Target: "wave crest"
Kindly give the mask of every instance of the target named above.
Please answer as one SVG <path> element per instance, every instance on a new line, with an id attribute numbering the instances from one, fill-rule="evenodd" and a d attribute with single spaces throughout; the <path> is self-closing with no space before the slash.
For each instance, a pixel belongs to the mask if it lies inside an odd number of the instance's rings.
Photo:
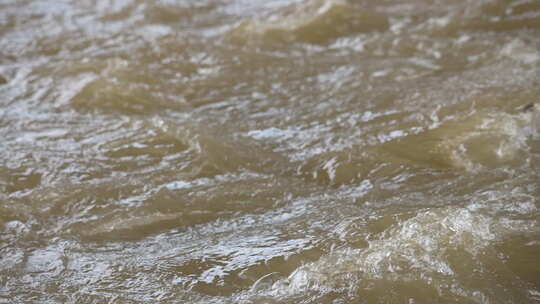
<path id="1" fill-rule="evenodd" d="M 293 5 L 272 14 L 255 18 L 242 22 L 234 29 L 230 33 L 233 39 L 245 42 L 260 39 L 269 41 L 288 42 L 297 42 L 320 43 L 353 33 L 372 31 L 382 31 L 387 29 L 389 25 L 388 18 L 384 15 L 372 10 L 361 9 L 344 1 L 336 0 L 322 0 L 320 1 L 312 1 L 298 5 Z"/>

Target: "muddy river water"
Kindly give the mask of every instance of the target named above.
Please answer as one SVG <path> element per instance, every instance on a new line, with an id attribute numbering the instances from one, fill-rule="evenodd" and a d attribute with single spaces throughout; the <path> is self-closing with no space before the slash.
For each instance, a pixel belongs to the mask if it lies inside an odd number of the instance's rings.
<path id="1" fill-rule="evenodd" d="M 540 303 L 540 0 L 199 0 L 1 0 L 0 5 L 0 303 L 330 303 Z"/>

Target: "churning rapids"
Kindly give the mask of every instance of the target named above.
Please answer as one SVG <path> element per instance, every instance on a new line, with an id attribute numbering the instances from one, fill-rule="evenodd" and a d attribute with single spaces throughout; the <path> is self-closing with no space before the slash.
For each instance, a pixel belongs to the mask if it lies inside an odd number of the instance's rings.
<path id="1" fill-rule="evenodd" d="M 0 303 L 314 303 L 344 304 L 349 303 L 540 303 L 540 0 L 201 0 L 1 0 L 0 9 Z"/>

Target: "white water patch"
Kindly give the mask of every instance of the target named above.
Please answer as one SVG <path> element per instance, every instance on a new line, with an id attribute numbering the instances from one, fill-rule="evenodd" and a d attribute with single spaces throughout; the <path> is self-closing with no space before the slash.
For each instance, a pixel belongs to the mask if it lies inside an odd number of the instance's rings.
<path id="1" fill-rule="evenodd" d="M 491 247 L 507 235 L 523 231 L 533 227 L 509 218 L 494 218 L 476 211 L 472 208 L 447 207 L 447 208 L 420 211 L 416 216 L 391 226 L 378 237 L 368 241 L 367 248 L 358 249 L 348 248 L 335 250 L 317 261 L 303 265 L 286 278 L 277 281 L 267 290 L 258 292 L 258 296 L 268 296 L 279 299 L 294 298 L 301 295 L 310 294 L 324 295 L 334 293 L 348 294 L 352 298 L 367 296 L 380 284 L 391 284 L 401 282 L 400 284 L 424 284 L 434 289 L 438 296 L 454 298 L 465 297 L 474 302 L 480 298 L 487 300 L 489 296 L 464 285 L 458 274 L 462 271 L 460 261 L 464 260 L 472 264 L 470 271 L 484 268 L 482 257 L 490 253 Z"/>
<path id="2" fill-rule="evenodd" d="M 30 273 L 44 273 L 59 274 L 65 266 L 64 265 L 63 257 L 62 253 L 54 250 L 46 249 L 38 249 L 33 252 L 27 259 L 26 263 L 25 270 Z"/>
<path id="3" fill-rule="evenodd" d="M 273 127 L 260 130 L 253 130 L 246 133 L 245 136 L 261 141 L 279 145 L 273 150 L 276 152 L 288 152 L 289 159 L 292 161 L 304 160 L 317 155 L 333 151 L 339 151 L 352 146 L 354 144 L 350 141 L 336 141 L 328 135 L 331 135 L 331 127 L 327 124 L 313 123 L 308 126 L 296 126 L 285 129 L 281 129 Z"/>
<path id="4" fill-rule="evenodd" d="M 294 136 L 294 133 L 291 131 L 279 129 L 279 128 L 272 127 L 267 129 L 249 131 L 246 135 L 258 140 L 274 140 L 283 141 L 288 139 Z"/>
<path id="5" fill-rule="evenodd" d="M 500 53 L 501 57 L 505 57 L 519 62 L 526 65 L 531 65 L 536 63 L 540 61 L 540 54 L 538 50 L 531 46 L 527 44 L 522 40 L 517 38 L 506 44 L 501 50 Z"/>
<path id="6" fill-rule="evenodd" d="M 531 128 L 533 137 L 538 138 L 540 138 L 540 104 L 535 104 L 534 107 L 533 112 L 531 115 L 532 122 L 531 123 Z"/>
<path id="7" fill-rule="evenodd" d="M 392 131 L 387 134 L 380 134 L 377 136 L 378 140 L 382 143 L 391 141 L 407 135 L 407 134 L 405 131 L 401 130 L 396 130 Z"/>
<path id="8" fill-rule="evenodd" d="M 179 190 L 190 189 L 203 186 L 206 187 L 212 187 L 224 183 L 228 183 L 254 180 L 267 178 L 267 176 L 260 174 L 246 172 L 239 174 L 226 174 L 218 175 L 213 178 L 200 178 L 193 180 L 180 180 L 172 181 L 163 185 L 156 187 L 157 188 L 151 192 L 154 193 L 164 188 L 172 191 Z"/>
<path id="9" fill-rule="evenodd" d="M 286 258 L 301 250 L 307 250 L 312 248 L 309 239 L 295 239 L 284 241 L 274 236 L 250 236 L 240 241 L 234 240 L 230 240 L 224 241 L 209 248 L 196 252 L 203 257 L 207 257 L 214 262 L 208 268 L 203 270 L 195 275 L 191 284 L 195 284 L 200 282 L 213 283 L 218 283 L 234 272 L 243 269 L 244 271 L 239 274 L 240 277 L 247 276 L 245 272 L 249 272 L 249 267 L 261 264 L 277 257 L 281 257 Z M 186 264 L 193 260 L 187 260 Z M 204 262 L 198 262 L 204 265 Z"/>
<path id="10" fill-rule="evenodd" d="M 490 190 L 482 192 L 479 195 L 480 199 L 470 204 L 470 205 L 466 208 L 472 212 L 481 212 L 493 216 L 509 215 L 514 217 L 525 216 L 532 214 L 538 210 L 535 203 L 535 197 L 525 192 L 521 193 L 524 189 L 516 188 L 510 192 L 502 190 Z M 526 227 L 527 225 L 522 226 Z"/>
<path id="11" fill-rule="evenodd" d="M 149 42 L 154 42 L 159 38 L 163 37 L 172 33 L 173 32 L 171 28 L 167 26 L 163 25 L 158 25 L 152 24 L 154 25 L 147 25 L 136 30 L 138 34 L 146 40 L 151 41 Z"/>
<path id="12" fill-rule="evenodd" d="M 319 43 L 344 36 L 352 32 L 359 32 L 385 30 L 388 26 L 387 17 L 373 10 L 361 9 L 344 0 L 317 0 L 298 3 L 280 8 L 271 13 L 241 22 L 230 34 L 235 38 L 246 41 L 253 38 L 287 41 L 303 41 Z"/>
<path id="13" fill-rule="evenodd" d="M 501 112 L 479 112 L 462 121 L 453 121 L 437 124 L 436 128 L 417 134 L 406 136 L 391 136 L 385 141 L 389 141 L 382 149 L 388 158 L 393 161 L 409 163 L 440 168 L 460 168 L 473 171 L 483 168 L 491 168 L 522 163 L 528 159 L 529 155 L 528 139 L 531 135 L 534 128 L 533 113 L 510 114 Z M 399 137 L 399 140 L 392 140 Z"/>
<path id="14" fill-rule="evenodd" d="M 473 118 L 473 120 L 478 119 L 472 130 L 468 131 L 440 144 L 440 147 L 451 152 L 451 159 L 457 166 L 472 169 L 481 165 L 492 167 L 508 163 L 513 162 L 526 150 L 531 118 L 530 113 L 515 116 L 502 113 L 497 113 L 483 117 Z"/>

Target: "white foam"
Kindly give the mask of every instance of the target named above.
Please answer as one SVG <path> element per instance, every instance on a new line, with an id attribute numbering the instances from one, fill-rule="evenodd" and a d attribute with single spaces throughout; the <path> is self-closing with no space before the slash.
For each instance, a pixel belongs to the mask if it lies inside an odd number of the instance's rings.
<path id="1" fill-rule="evenodd" d="M 535 104 L 534 107 L 531 119 L 531 123 L 532 133 L 535 138 L 539 138 L 540 136 L 540 104 Z"/>
<path id="2" fill-rule="evenodd" d="M 484 250 L 506 235 L 522 230 L 527 225 L 517 224 L 510 218 L 497 219 L 466 208 L 448 207 L 419 212 L 416 216 L 390 227 L 378 237 L 368 242 L 368 248 L 356 249 L 348 248 L 336 250 L 322 257 L 316 262 L 305 264 L 297 269 L 287 278 L 275 282 L 267 292 L 272 296 L 288 297 L 313 292 L 323 294 L 330 292 L 339 292 L 354 293 L 373 282 L 383 279 L 393 281 L 425 281 L 443 288 L 448 285 L 456 287 L 451 291 L 457 296 L 478 297 L 472 292 L 466 292 L 467 288 L 461 288 L 455 276 L 456 271 L 453 267 L 460 267 L 447 258 L 457 251 L 466 252 L 473 257 L 483 254 Z"/>
<path id="3" fill-rule="evenodd" d="M 524 64 L 529 65 L 534 64 L 540 61 L 540 53 L 535 49 L 531 46 L 528 45 L 520 39 L 517 38 L 506 44 L 500 51 L 501 56 L 509 58 L 520 62 Z"/>
<path id="4" fill-rule="evenodd" d="M 513 115 L 505 113 L 478 113 L 467 120 L 460 123 L 454 123 L 441 126 L 434 130 L 433 134 L 438 138 L 442 139 L 437 146 L 438 151 L 442 151 L 442 153 L 447 153 L 454 166 L 464 168 L 470 172 L 483 167 L 494 167 L 516 162 L 520 161 L 519 159 L 527 150 L 527 144 L 528 132 L 531 116 L 527 113 Z"/>

